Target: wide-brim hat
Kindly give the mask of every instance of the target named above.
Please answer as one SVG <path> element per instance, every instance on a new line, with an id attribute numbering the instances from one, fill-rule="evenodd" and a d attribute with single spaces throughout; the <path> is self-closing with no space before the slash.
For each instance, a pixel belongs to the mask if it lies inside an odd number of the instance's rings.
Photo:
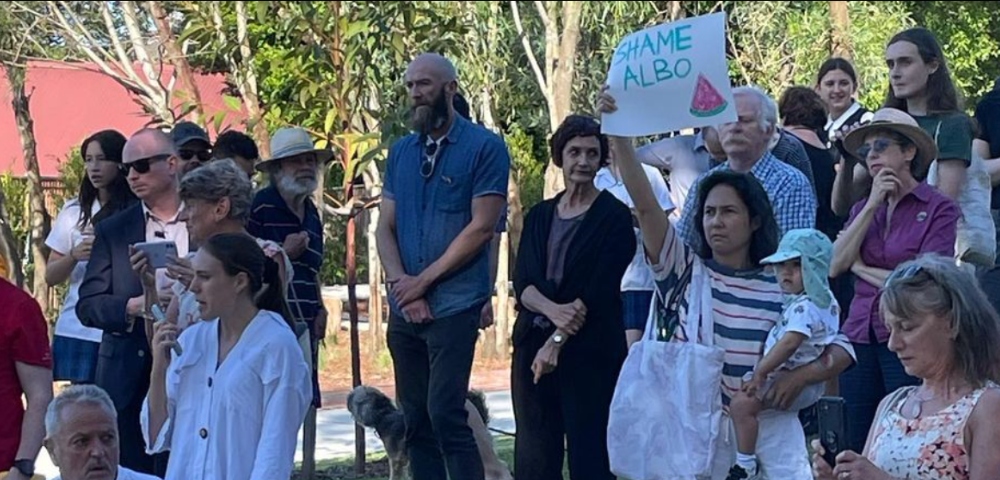
<path id="1" fill-rule="evenodd" d="M 909 139 L 915 146 L 917 151 L 913 161 L 918 165 L 913 169 L 919 177 L 925 174 L 931 163 L 937 158 L 938 150 L 934 139 L 923 129 L 919 125 L 915 119 L 907 113 L 893 108 L 883 108 L 875 112 L 869 123 L 852 131 L 844 138 L 843 143 L 845 150 L 853 156 L 863 144 L 866 137 L 874 131 L 887 130 L 895 132 Z M 867 159 L 858 159 L 864 161 Z"/>
<path id="2" fill-rule="evenodd" d="M 833 246 L 829 238 L 817 229 L 806 228 L 804 229 L 794 229 L 787 232 L 781 240 L 776 252 L 760 261 L 764 265 L 782 263 L 793 259 L 805 257 L 816 260 L 828 266 L 832 258 Z"/>
<path id="3" fill-rule="evenodd" d="M 259 171 L 265 172 L 269 165 L 280 160 L 306 153 L 315 153 L 319 162 L 325 164 L 329 162 L 334 158 L 333 150 L 316 148 L 311 137 L 305 129 L 298 127 L 285 127 L 276 131 L 273 135 L 270 142 L 271 156 L 259 162 L 255 167 Z"/>

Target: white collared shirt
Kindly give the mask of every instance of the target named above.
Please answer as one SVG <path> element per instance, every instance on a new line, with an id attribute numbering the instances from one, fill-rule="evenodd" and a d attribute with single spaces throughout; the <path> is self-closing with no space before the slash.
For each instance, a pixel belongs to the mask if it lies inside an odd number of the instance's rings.
<path id="1" fill-rule="evenodd" d="M 171 451 L 165 480 L 269 480 L 290 478 L 293 469 L 298 433 L 312 398 L 312 388 L 307 365 L 295 335 L 278 313 L 262 310 L 249 324 L 222 364 L 218 365 L 219 343 L 219 320 L 199 322 L 188 327 L 178 338 L 183 351 L 180 356 L 174 354 L 166 376 L 166 390 L 168 417 L 156 439 L 149 438 L 149 398 L 144 401 L 140 419 L 148 454 Z"/>
<path id="2" fill-rule="evenodd" d="M 168 219 L 160 219 L 154 215 L 144 202 L 141 202 L 145 222 L 146 242 L 172 241 L 176 244 L 178 257 L 182 258 L 189 254 L 189 234 L 187 229 L 186 222 L 178 220 L 180 213 L 184 208 L 184 203 L 182 202 L 173 217 Z M 156 270 L 156 282 L 158 291 L 163 291 L 171 288 L 175 281 L 167 277 L 165 268 Z"/>
<path id="3" fill-rule="evenodd" d="M 125 467 L 119 466 L 115 480 L 162 480 L 158 477 L 133 471 Z M 52 480 L 61 480 L 61 476 L 57 476 Z"/>

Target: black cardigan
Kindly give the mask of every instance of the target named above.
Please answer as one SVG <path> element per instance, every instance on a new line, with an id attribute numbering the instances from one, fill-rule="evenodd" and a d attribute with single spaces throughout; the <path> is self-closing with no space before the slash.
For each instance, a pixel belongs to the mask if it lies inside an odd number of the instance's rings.
<path id="1" fill-rule="evenodd" d="M 538 314 L 527 309 L 520 300 L 526 288 L 532 285 L 543 295 L 557 304 L 566 304 L 580 298 L 586 306 L 587 312 L 585 323 L 578 333 L 570 337 L 563 348 L 562 355 L 593 354 L 622 358 L 627 354 L 620 287 L 621 279 L 636 252 L 637 244 L 629 208 L 607 191 L 602 191 L 589 209 L 567 250 L 562 284 L 558 288 L 546 278 L 548 259 L 548 241 L 557 204 L 564 192 L 533 207 L 526 216 L 514 274 L 517 316 L 512 338 L 515 349 L 532 335 L 551 335 L 555 330 L 554 326 L 545 329 L 534 327 L 534 319 Z"/>

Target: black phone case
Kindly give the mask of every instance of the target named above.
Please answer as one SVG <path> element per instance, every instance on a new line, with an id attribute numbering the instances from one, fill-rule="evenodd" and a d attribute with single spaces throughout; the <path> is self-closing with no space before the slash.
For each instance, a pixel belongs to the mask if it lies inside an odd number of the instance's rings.
<path id="1" fill-rule="evenodd" d="M 846 422 L 844 408 L 844 399 L 840 397 L 822 397 L 817 404 L 819 438 L 825 452 L 824 457 L 825 461 L 832 467 L 836 465 L 835 459 L 838 454 L 845 449 L 847 440 L 846 429 Z"/>

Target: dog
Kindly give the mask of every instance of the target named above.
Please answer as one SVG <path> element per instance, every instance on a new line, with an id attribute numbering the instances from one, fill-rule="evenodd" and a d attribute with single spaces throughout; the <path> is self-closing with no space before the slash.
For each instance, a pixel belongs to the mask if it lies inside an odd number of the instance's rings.
<path id="1" fill-rule="evenodd" d="M 405 437 L 406 429 L 404 416 L 392 400 L 377 388 L 362 385 L 353 389 L 347 397 L 347 407 L 355 422 L 365 427 L 372 428 L 383 443 L 389 461 L 390 473 L 389 480 L 407 480 L 411 479 L 409 455 Z M 489 412 L 484 393 L 471 389 L 466 396 L 466 409 L 469 414 L 469 425 L 474 434 L 483 464 L 486 480 L 514 480 L 509 468 L 497 455 L 493 447 L 492 438 L 487 427 L 490 421 Z"/>

